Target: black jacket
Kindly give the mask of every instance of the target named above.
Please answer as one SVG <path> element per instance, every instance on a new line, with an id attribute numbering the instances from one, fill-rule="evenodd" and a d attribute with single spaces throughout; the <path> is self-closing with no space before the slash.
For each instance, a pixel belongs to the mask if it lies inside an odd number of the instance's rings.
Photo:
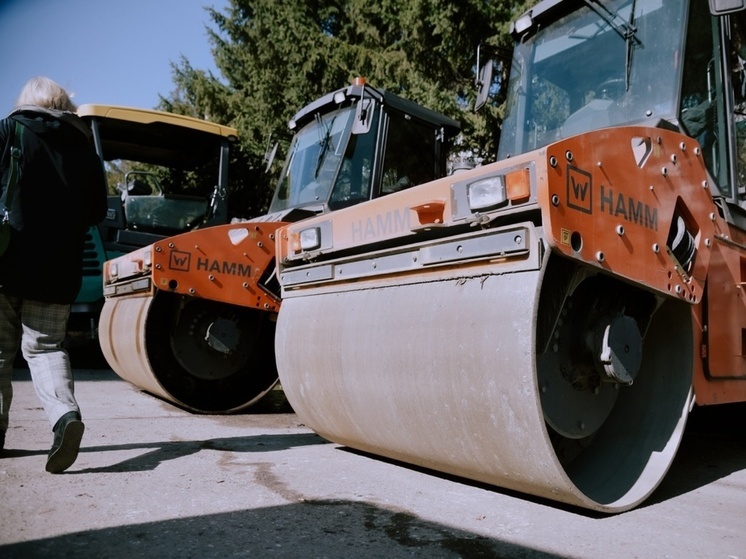
<path id="1" fill-rule="evenodd" d="M 93 147 L 90 131 L 82 120 L 74 114 L 34 107 L 20 107 L 0 122 L 0 146 L 4 149 L 0 165 L 0 196 L 7 179 L 10 158 L 8 154 L 16 120 L 24 125 L 19 177 L 11 210 L 12 235 L 10 245 L 0 260 L 0 291 L 23 298 L 52 303 L 70 304 L 75 300 L 81 284 L 83 247 L 85 232 L 91 226 L 100 222 L 106 216 L 106 187 L 103 166 Z"/>

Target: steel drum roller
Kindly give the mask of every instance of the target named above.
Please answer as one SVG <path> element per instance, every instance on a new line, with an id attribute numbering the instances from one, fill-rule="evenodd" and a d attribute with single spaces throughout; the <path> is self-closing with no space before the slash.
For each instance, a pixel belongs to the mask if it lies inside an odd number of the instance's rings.
<path id="1" fill-rule="evenodd" d="M 119 376 L 141 389 L 191 411 L 203 413 L 231 413 L 245 409 L 259 400 L 277 383 L 278 378 L 272 350 L 275 325 L 275 314 L 203 299 L 190 298 L 158 290 L 155 296 L 114 298 L 107 298 L 100 319 L 100 343 L 107 362 Z"/>
<path id="2" fill-rule="evenodd" d="M 538 349 L 537 325 L 554 322 L 561 304 L 546 304 L 539 301 L 565 301 L 567 293 L 545 274 L 549 257 L 539 269 L 498 275 L 499 264 L 470 277 L 461 272 L 432 281 L 391 286 L 382 281 L 354 289 L 287 296 L 280 311 L 276 340 L 277 363 L 283 388 L 293 408 L 307 425 L 331 441 L 380 455 L 499 486 L 600 511 L 617 512 L 634 507 L 654 490 L 668 469 L 680 441 L 691 398 L 692 336 L 688 305 L 667 301 L 659 307 L 644 335 L 640 368 L 632 385 L 611 388 L 619 393 L 605 409 L 599 426 L 585 436 L 565 436 L 547 424 L 542 399 L 561 422 L 577 410 L 561 412 L 563 393 L 538 382 L 547 369 L 557 365 L 551 357 L 537 356 L 537 351 L 557 352 L 556 343 Z M 578 447 L 568 460 L 566 447 Z M 541 297 L 542 290 L 549 290 L 550 296 Z"/>
<path id="3" fill-rule="evenodd" d="M 146 391 L 163 398 L 169 396 L 152 373 L 145 349 L 145 324 L 150 307 L 153 301 L 153 296 L 135 298 L 107 299 L 100 315 L 99 326 L 101 330 L 99 338 L 101 349 L 108 363 L 119 376 Z"/>

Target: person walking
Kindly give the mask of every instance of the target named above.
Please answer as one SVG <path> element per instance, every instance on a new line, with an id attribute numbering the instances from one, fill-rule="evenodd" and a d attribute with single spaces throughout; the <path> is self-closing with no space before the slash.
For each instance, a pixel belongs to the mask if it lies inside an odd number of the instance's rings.
<path id="1" fill-rule="evenodd" d="M 46 77 L 35 77 L 24 85 L 14 110 L 0 122 L 0 147 L 4 146 L 0 167 L 0 218 L 5 209 L 11 226 L 10 243 L 0 258 L 0 453 L 4 447 L 12 395 L 11 377 L 13 365 L 19 346 L 28 365 L 33 384 L 53 431 L 53 443 L 46 462 L 46 472 L 59 473 L 70 467 L 77 458 L 84 429 L 79 406 L 74 396 L 74 382 L 68 354 L 62 346 L 71 305 L 81 287 L 84 238 L 88 228 L 100 222 L 106 215 L 106 186 L 103 165 L 94 148 L 89 127 L 75 114 L 76 108 L 67 92 L 57 83 Z M 7 183 L 11 159 L 10 151 L 13 146 L 20 147 L 17 181 L 8 201 Z"/>

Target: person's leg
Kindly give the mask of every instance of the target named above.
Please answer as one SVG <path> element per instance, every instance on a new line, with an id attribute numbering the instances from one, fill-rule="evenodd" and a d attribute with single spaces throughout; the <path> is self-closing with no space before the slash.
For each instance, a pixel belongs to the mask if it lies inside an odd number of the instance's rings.
<path id="1" fill-rule="evenodd" d="M 13 394 L 11 381 L 13 365 L 19 346 L 21 335 L 21 327 L 20 314 L 21 302 L 18 298 L 7 296 L 0 292 L 0 450 L 4 449 L 5 435 L 8 427 L 9 411 Z"/>
<path id="2" fill-rule="evenodd" d="M 68 354 L 61 346 L 65 335 L 70 306 L 25 300 L 22 307 L 21 320 L 23 332 L 21 346 L 24 357 L 28 363 L 34 387 L 41 401 L 54 433 L 54 441 L 47 460 L 46 470 L 53 473 L 60 473 L 73 464 L 77 457 L 84 429 L 81 419 L 79 407 L 75 399 L 73 377 Z"/>
<path id="3" fill-rule="evenodd" d="M 28 364 L 35 389 L 51 425 L 54 426 L 63 415 L 70 411 L 79 412 L 79 407 L 74 397 L 74 387 L 72 371 L 67 351 L 61 346 L 65 336 L 70 306 L 37 302 L 24 299 L 21 316 L 23 334 L 21 346 L 24 357 Z"/>

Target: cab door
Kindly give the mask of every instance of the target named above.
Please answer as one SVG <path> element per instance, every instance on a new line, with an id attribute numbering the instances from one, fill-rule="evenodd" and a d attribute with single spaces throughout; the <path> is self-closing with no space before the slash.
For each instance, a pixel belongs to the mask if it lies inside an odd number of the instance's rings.
<path id="1" fill-rule="evenodd" d="M 746 75 L 745 50 L 746 11 L 717 16 L 708 13 L 708 3 L 693 0 L 691 4 L 684 63 L 681 116 L 682 127 L 699 141 L 710 178 L 710 187 L 717 209 L 713 214 L 716 224 L 715 238 L 711 240 L 711 257 L 707 280 L 706 298 L 703 302 L 701 357 L 704 365 L 704 380 L 697 389 L 697 401 L 702 404 L 741 400 L 746 396 L 746 352 L 746 213 Z"/>

